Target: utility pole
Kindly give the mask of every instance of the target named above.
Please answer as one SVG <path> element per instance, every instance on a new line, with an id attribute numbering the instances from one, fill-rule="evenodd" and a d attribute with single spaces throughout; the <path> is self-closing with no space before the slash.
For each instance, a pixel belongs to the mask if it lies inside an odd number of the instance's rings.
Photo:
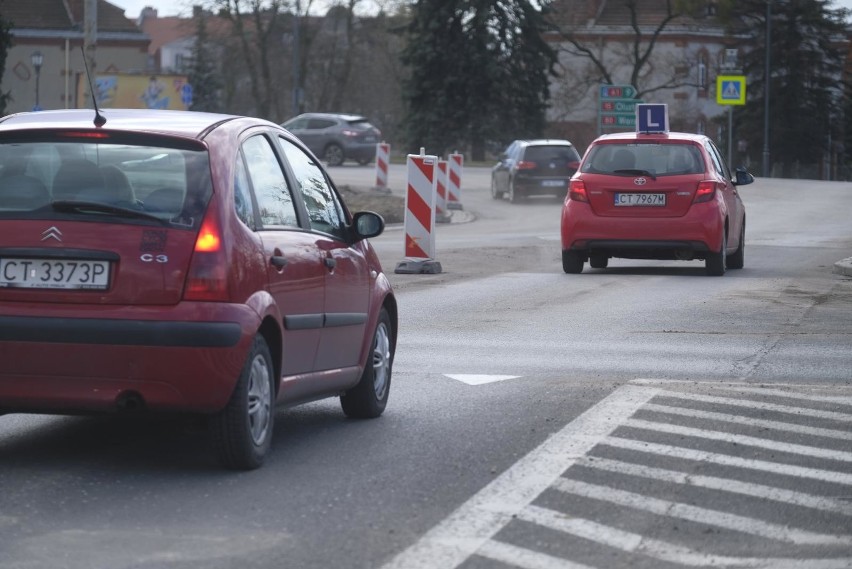
<path id="1" fill-rule="evenodd" d="M 771 84 L 770 68 L 771 38 L 771 0 L 766 0 L 766 32 L 764 93 L 764 135 L 763 158 L 763 177 L 770 177 L 770 158 L 769 133 L 770 84 Z"/>
<path id="2" fill-rule="evenodd" d="M 293 89 L 292 112 L 293 117 L 300 114 L 301 102 L 300 67 L 300 28 L 301 6 L 300 0 L 296 0 L 293 30 Z"/>
<path id="3" fill-rule="evenodd" d="M 87 59 L 89 71 L 92 76 L 92 84 L 96 85 L 96 55 L 97 33 L 97 0 L 85 0 L 84 7 L 84 57 Z M 96 96 L 93 92 L 90 97 Z"/>

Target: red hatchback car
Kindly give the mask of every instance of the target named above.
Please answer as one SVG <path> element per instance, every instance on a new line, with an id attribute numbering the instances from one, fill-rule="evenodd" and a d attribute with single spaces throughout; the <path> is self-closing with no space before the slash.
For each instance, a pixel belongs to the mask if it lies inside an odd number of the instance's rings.
<path id="1" fill-rule="evenodd" d="M 293 404 L 338 395 L 348 417 L 377 417 L 387 404 L 397 332 L 397 308 L 392 289 L 367 238 L 379 235 L 385 226 L 381 216 L 370 212 L 350 214 L 318 160 L 294 137 L 276 124 L 253 118 L 190 112 L 102 110 L 103 125 L 91 109 L 17 114 L 0 119 L 0 361 L 0 412 L 79 413 L 150 411 L 181 412 L 207 416 L 219 458 L 228 468 L 258 468 L 270 449 L 275 404 Z"/>
<path id="2" fill-rule="evenodd" d="M 561 217 L 562 269 L 567 273 L 581 273 L 586 260 L 594 268 L 607 268 L 609 258 L 680 260 L 704 259 L 708 275 L 722 276 L 728 268 L 743 268 L 744 260 L 746 213 L 736 187 L 754 182 L 753 176 L 744 170 L 738 170 L 733 178 L 717 148 L 707 136 L 693 134 L 668 132 L 655 134 L 620 133 L 601 136 L 590 145 L 577 172 L 572 178 Z"/>

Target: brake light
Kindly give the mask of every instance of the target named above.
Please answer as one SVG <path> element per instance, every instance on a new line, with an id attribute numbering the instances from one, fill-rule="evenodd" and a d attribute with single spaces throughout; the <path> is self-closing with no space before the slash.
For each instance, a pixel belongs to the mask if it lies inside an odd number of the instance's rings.
<path id="1" fill-rule="evenodd" d="M 197 237 L 187 277 L 184 293 L 184 299 L 191 301 L 227 301 L 229 297 L 227 267 L 225 255 L 219 226 L 215 219 L 212 208 L 203 221 Z"/>
<path id="2" fill-rule="evenodd" d="M 580 163 L 577 161 L 570 161 L 572 162 L 568 162 L 568 167 L 576 171 L 579 167 Z"/>
<path id="3" fill-rule="evenodd" d="M 537 164 L 534 162 L 521 160 L 516 163 L 516 170 L 525 170 L 537 168 Z"/>
<path id="4" fill-rule="evenodd" d="M 568 198 L 575 201 L 589 203 L 588 195 L 585 187 L 585 183 L 581 180 L 571 180 L 569 189 Z"/>
<path id="5" fill-rule="evenodd" d="M 67 131 L 57 133 L 57 137 L 80 138 L 88 138 L 103 139 L 110 138 L 110 135 L 107 133 L 99 131 Z"/>
<path id="6" fill-rule="evenodd" d="M 343 130 L 342 133 L 344 136 L 351 137 L 356 137 L 360 134 L 358 131 L 350 130 Z"/>
<path id="7" fill-rule="evenodd" d="M 693 202 L 694 203 L 701 203 L 710 201 L 714 198 L 716 189 L 716 183 L 712 181 L 700 181 Z"/>

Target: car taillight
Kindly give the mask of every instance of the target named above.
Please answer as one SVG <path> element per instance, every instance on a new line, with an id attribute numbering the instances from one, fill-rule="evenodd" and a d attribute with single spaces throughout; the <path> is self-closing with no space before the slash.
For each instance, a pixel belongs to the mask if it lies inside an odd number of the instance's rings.
<path id="1" fill-rule="evenodd" d="M 535 162 L 527 161 L 518 161 L 515 166 L 517 170 L 525 170 L 537 168 L 537 164 Z"/>
<path id="2" fill-rule="evenodd" d="M 589 203 L 589 201 L 584 182 L 581 180 L 571 180 L 569 190 L 568 196 L 570 200 Z"/>
<path id="3" fill-rule="evenodd" d="M 342 134 L 345 136 L 350 137 L 356 137 L 360 135 L 359 131 L 350 130 L 346 129 L 347 130 L 342 130 Z"/>
<path id="4" fill-rule="evenodd" d="M 701 203 L 710 201 L 715 197 L 716 183 L 712 181 L 700 181 L 694 198 L 693 203 Z"/>
<path id="5" fill-rule="evenodd" d="M 211 210 L 203 221 L 197 237 L 187 277 L 184 293 L 184 299 L 191 301 L 227 301 L 229 297 L 226 260 L 219 226 Z"/>

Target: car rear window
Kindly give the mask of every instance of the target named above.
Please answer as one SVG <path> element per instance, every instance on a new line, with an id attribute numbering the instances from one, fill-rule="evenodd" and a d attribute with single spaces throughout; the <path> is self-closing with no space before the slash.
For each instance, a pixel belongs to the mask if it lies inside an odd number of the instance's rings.
<path id="1" fill-rule="evenodd" d="M 698 147 L 692 144 L 616 143 L 594 145 L 591 149 L 580 171 L 586 173 L 620 174 L 626 171 L 642 170 L 658 176 L 693 174 L 705 172 L 704 161 Z"/>
<path id="2" fill-rule="evenodd" d="M 347 123 L 350 127 L 361 130 L 365 130 L 370 129 L 375 127 L 370 123 L 368 119 L 364 118 L 359 118 L 361 119 L 356 119 L 348 120 Z"/>
<path id="3" fill-rule="evenodd" d="M 544 145 L 540 146 L 528 146 L 524 154 L 524 161 L 541 162 L 552 161 L 579 162 L 580 158 L 578 153 L 573 146 L 561 145 Z"/>
<path id="4" fill-rule="evenodd" d="M 93 142 L 91 138 L 71 139 L 63 137 L 51 140 L 0 141 L 0 218 L 18 218 L 22 217 L 56 219 L 85 216 L 92 221 L 121 219 L 132 222 L 155 218 L 171 225 L 192 228 L 197 226 L 212 192 L 208 154 L 203 150 L 170 146 L 128 144 L 114 142 Z M 89 204 L 88 209 L 78 204 Z"/>

